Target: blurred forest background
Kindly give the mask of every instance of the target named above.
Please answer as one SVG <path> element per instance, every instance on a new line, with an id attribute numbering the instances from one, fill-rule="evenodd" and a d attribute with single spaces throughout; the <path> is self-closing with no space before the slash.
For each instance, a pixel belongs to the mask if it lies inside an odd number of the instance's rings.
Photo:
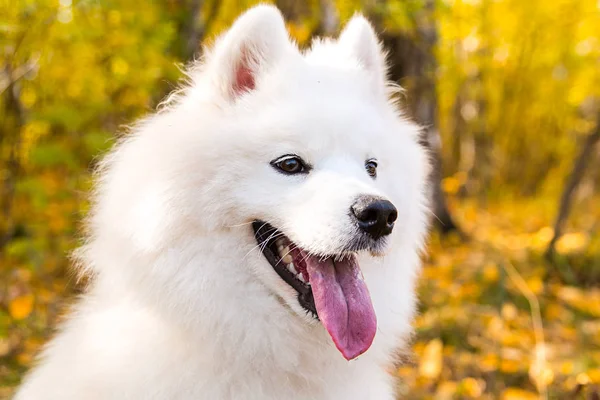
<path id="1" fill-rule="evenodd" d="M 334 35 L 354 12 L 361 9 L 373 22 L 390 54 L 391 78 L 406 88 L 405 105 L 410 114 L 428 128 L 425 141 L 435 154 L 436 172 L 432 178 L 437 228 L 432 235 L 419 290 L 422 301 L 412 353 L 405 364 L 389 373 L 396 374 L 407 399 L 437 399 L 600 399 L 600 48 L 600 2 L 596 0 L 283 0 L 275 2 L 288 18 L 291 35 L 304 47 L 314 35 Z M 182 77 L 181 66 L 201 54 L 200 43 L 208 43 L 254 1 L 172 0 L 141 2 L 134 0 L 0 0 L 0 398 L 8 397 L 80 287 L 69 272 L 69 252 L 77 246 L 94 164 L 110 148 L 122 127 L 152 110 Z"/>

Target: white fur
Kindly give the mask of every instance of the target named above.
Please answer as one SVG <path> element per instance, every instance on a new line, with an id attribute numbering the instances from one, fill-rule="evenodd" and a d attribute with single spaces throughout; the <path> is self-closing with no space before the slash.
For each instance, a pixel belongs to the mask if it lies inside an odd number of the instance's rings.
<path id="1" fill-rule="evenodd" d="M 386 89 L 384 58 L 372 28 L 363 17 L 354 17 L 338 41 L 316 41 L 312 49 L 303 55 L 289 40 L 279 10 L 261 5 L 244 14 L 191 74 L 190 83 L 160 112 L 146 119 L 105 160 L 99 176 L 88 241 L 79 254 L 84 269 L 94 274 L 94 281 L 56 337 L 48 344 L 37 365 L 26 378 L 15 399 L 394 399 L 393 378 L 386 370 L 408 335 L 415 302 L 413 287 L 427 224 L 425 184 L 428 167 L 425 153 L 417 143 L 418 128 L 401 118 Z M 279 278 L 257 247 L 250 222 L 260 218 L 283 230 L 293 241 L 317 253 L 337 252 L 354 232 L 347 211 L 358 194 L 375 194 L 387 197 L 397 206 L 399 216 L 383 257 L 360 253 L 359 260 L 378 318 L 378 330 L 371 349 L 350 363 L 338 352 L 321 324 L 304 315 L 292 288 Z M 269 161 L 288 153 L 298 154 L 314 166 L 309 175 L 287 176 L 274 170 Z M 256 86 L 243 91 L 236 87 L 236 74 L 240 67 L 250 68 Z M 375 156 L 380 166 L 375 181 L 365 172 L 364 161 Z"/>

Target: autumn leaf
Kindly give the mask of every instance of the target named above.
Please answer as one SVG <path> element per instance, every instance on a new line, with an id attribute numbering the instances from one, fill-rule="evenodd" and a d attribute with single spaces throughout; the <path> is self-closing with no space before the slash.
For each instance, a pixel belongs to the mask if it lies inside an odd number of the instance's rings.
<path id="1" fill-rule="evenodd" d="M 538 400 L 539 398 L 538 394 L 533 392 L 517 388 L 511 388 L 504 389 L 501 396 L 501 400 Z"/>
<path id="2" fill-rule="evenodd" d="M 4 357 L 5 356 L 10 352 L 11 348 L 11 346 L 9 340 L 7 339 L 0 338 L 0 357 Z"/>
<path id="3" fill-rule="evenodd" d="M 434 339 L 429 342 L 426 346 L 422 355 L 419 367 L 419 372 L 421 376 L 426 378 L 433 379 L 437 378 L 440 374 L 442 369 L 442 355 L 443 345 L 440 339 Z"/>
<path id="4" fill-rule="evenodd" d="M 33 309 L 34 301 L 34 296 L 32 293 L 30 293 L 16 297 L 9 302 L 9 312 L 13 319 L 17 320 L 21 320 L 27 318 L 31 313 Z"/>

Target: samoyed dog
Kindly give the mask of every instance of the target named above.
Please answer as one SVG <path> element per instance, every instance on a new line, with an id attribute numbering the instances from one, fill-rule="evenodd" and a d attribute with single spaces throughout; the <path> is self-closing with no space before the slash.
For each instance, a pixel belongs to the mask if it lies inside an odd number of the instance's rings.
<path id="1" fill-rule="evenodd" d="M 99 172 L 87 243 L 78 254 L 82 268 L 93 275 L 93 282 L 16 394 L 16 400 L 50 399 L 393 399 L 395 383 L 390 371 L 397 349 L 406 342 L 415 305 L 414 284 L 428 222 L 426 179 L 429 167 L 426 153 L 418 143 L 419 128 L 402 117 L 390 95 L 395 88 L 386 81 L 385 57 L 372 27 L 361 15 L 351 19 L 337 40 L 316 40 L 311 49 L 302 53 L 289 38 L 280 12 L 272 6 L 258 6 L 243 14 L 193 69 L 187 86 L 171 97 L 161 111 L 145 120 L 105 159 Z"/>

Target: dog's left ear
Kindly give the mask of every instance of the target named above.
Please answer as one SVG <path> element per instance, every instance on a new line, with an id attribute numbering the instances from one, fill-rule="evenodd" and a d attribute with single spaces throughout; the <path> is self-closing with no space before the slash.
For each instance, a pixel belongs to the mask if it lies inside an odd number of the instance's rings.
<path id="1" fill-rule="evenodd" d="M 213 82 L 218 84 L 218 89 L 227 99 L 234 100 L 243 94 L 254 90 L 261 75 L 283 57 L 293 54 L 294 50 L 298 52 L 290 40 L 281 14 L 276 7 L 265 5 L 260 5 L 249 10 L 237 19 L 229 31 L 217 41 L 210 61 L 212 70 Z"/>
<path id="2" fill-rule="evenodd" d="M 365 70 L 373 76 L 377 84 L 384 85 L 387 77 L 387 67 L 385 59 L 385 54 L 374 30 L 369 21 L 361 15 L 357 14 L 347 23 L 338 40 L 338 44 L 342 49 L 342 51 L 358 61 Z"/>

